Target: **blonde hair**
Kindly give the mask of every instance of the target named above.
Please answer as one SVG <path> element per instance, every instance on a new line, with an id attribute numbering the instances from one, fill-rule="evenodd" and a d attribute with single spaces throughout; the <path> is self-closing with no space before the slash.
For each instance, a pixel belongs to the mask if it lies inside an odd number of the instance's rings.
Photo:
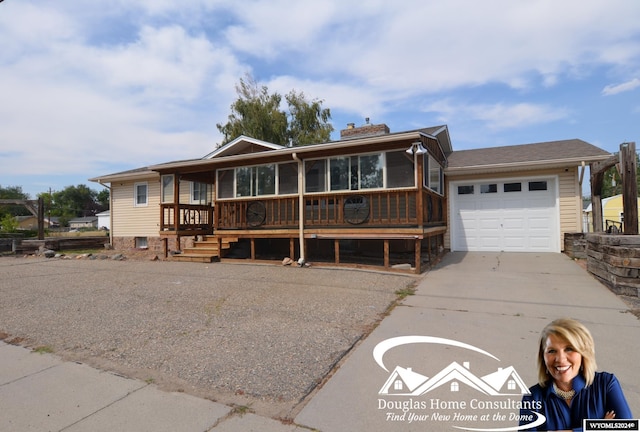
<path id="1" fill-rule="evenodd" d="M 592 384 L 595 376 L 595 372 L 597 368 L 595 357 L 595 346 L 593 338 L 589 330 L 581 323 L 575 319 L 567 318 L 555 320 L 546 326 L 541 332 L 537 362 L 538 366 L 538 381 L 541 387 L 546 387 L 551 379 L 548 373 L 544 358 L 547 338 L 552 334 L 562 339 L 582 356 L 582 365 L 580 369 L 588 387 Z"/>

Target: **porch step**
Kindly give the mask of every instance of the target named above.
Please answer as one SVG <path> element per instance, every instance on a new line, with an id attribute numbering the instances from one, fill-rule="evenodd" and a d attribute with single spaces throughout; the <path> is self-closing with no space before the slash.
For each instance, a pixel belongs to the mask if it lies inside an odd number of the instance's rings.
<path id="1" fill-rule="evenodd" d="M 239 240 L 236 238 L 223 238 L 221 244 L 222 251 L 218 250 L 218 239 L 209 237 L 199 241 L 195 241 L 193 247 L 188 248 L 184 248 L 183 253 L 174 255 L 172 256 L 172 260 L 186 262 L 204 262 L 209 263 L 215 260 L 219 260 L 226 250 L 230 249 L 232 244 Z"/>
<path id="2" fill-rule="evenodd" d="M 180 254 L 172 255 L 171 260 L 173 261 L 186 262 L 191 262 L 210 263 L 214 261 L 219 259 L 219 257 L 211 255 L 197 254 L 184 253 Z"/>

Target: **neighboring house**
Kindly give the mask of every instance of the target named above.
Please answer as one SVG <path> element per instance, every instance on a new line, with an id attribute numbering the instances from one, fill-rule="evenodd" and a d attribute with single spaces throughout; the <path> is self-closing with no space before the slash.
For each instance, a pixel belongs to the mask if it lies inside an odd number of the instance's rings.
<path id="1" fill-rule="evenodd" d="M 98 216 L 90 216 L 86 217 L 75 218 L 69 221 L 69 225 L 71 229 L 86 228 L 97 228 L 98 224 Z"/>
<path id="2" fill-rule="evenodd" d="M 200 159 L 172 162 L 90 179 L 111 188 L 112 242 L 116 248 L 147 247 L 156 253 L 183 250 L 182 259 L 207 251 L 210 260 L 228 246 L 228 256 L 261 259 L 291 258 L 342 265 L 374 265 L 389 268 L 397 264 L 408 264 L 415 273 L 444 250 L 561 252 L 563 233 L 581 231 L 581 202 L 580 167 L 610 157 L 607 152 L 580 140 L 575 140 L 461 151 L 453 151 L 447 125 L 391 134 L 387 126 L 368 124 L 343 130 L 339 141 L 299 147 L 285 147 L 242 136 Z"/>
<path id="3" fill-rule="evenodd" d="M 621 194 L 606 198 L 601 200 L 602 205 L 603 225 L 602 229 L 605 231 L 612 229 L 614 229 L 609 227 L 614 227 L 620 231 L 617 232 L 622 232 L 622 228 L 624 221 L 623 202 Z M 585 231 L 593 232 L 593 213 L 592 206 L 590 203 L 584 210 L 585 213 L 586 225 Z M 638 209 L 640 214 L 640 198 L 638 198 Z"/>
<path id="4" fill-rule="evenodd" d="M 98 228 L 103 229 L 110 230 L 111 221 L 110 220 L 110 211 L 107 210 L 96 214 L 95 216 L 98 218 Z"/>
<path id="5" fill-rule="evenodd" d="M 18 228 L 26 230 L 38 230 L 38 217 L 31 215 L 26 216 L 17 216 L 16 218 L 18 222 Z M 44 220 L 45 228 L 59 227 L 59 223 L 57 218 L 45 218 Z"/>

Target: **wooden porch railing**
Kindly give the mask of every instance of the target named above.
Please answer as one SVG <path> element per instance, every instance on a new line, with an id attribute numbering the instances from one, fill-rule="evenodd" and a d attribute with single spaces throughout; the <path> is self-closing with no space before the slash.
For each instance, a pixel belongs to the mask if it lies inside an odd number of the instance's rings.
<path id="1" fill-rule="evenodd" d="M 213 234 L 213 218 L 214 214 L 212 205 L 182 204 L 172 204 L 161 204 L 160 230 L 163 232 L 172 232 L 183 235 L 192 234 Z"/>
<path id="2" fill-rule="evenodd" d="M 418 226 L 417 197 L 417 190 L 397 190 L 393 191 L 357 191 L 342 193 L 305 195 L 305 227 L 352 227 L 356 226 L 371 227 Z M 264 197 L 238 201 L 217 201 L 216 205 L 217 229 L 293 229 L 298 227 L 299 216 L 298 197 Z M 426 226 L 445 224 L 446 219 L 446 202 L 443 197 L 428 190 L 422 190 L 422 224 Z"/>

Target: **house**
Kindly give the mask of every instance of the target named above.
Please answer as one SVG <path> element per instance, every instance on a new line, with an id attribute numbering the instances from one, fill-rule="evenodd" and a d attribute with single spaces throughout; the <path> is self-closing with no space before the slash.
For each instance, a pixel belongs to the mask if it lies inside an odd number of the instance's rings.
<path id="1" fill-rule="evenodd" d="M 38 218 L 33 215 L 28 215 L 26 216 L 16 216 L 18 223 L 18 228 L 25 230 L 38 230 Z M 46 228 L 50 228 L 59 227 L 58 218 L 55 218 L 45 218 L 44 223 Z"/>
<path id="2" fill-rule="evenodd" d="M 620 194 L 614 196 L 602 199 L 603 231 L 608 232 L 612 231 L 621 232 L 624 230 L 622 229 L 624 221 L 623 202 L 622 195 Z M 586 224 L 585 231 L 593 231 L 593 213 L 592 206 L 590 203 L 585 209 L 585 216 Z M 638 198 L 638 208 L 640 214 L 640 198 Z"/>
<path id="3" fill-rule="evenodd" d="M 108 230 L 110 229 L 111 222 L 110 215 L 110 211 L 108 210 L 96 214 L 95 216 L 98 218 L 98 228 Z"/>
<path id="4" fill-rule="evenodd" d="M 432 263 L 443 250 L 561 252 L 563 233 L 581 231 L 581 180 L 585 165 L 609 158 L 609 153 L 579 139 L 473 150 L 453 151 L 447 125 L 392 133 L 385 124 L 368 124 L 358 127 L 350 123 L 338 141 L 299 147 L 285 147 L 242 136 L 199 159 L 166 163 L 89 179 L 111 188 L 112 242 L 115 248 L 148 248 L 153 252 L 178 259 L 210 261 L 216 257 L 280 261 L 285 257 L 335 265 L 398 267 L 419 273 L 424 265 Z"/>
<path id="5" fill-rule="evenodd" d="M 88 217 L 83 217 L 75 218 L 69 221 L 69 225 L 71 229 L 86 228 L 97 228 L 98 221 L 98 217 L 94 216 L 90 216 Z"/>

